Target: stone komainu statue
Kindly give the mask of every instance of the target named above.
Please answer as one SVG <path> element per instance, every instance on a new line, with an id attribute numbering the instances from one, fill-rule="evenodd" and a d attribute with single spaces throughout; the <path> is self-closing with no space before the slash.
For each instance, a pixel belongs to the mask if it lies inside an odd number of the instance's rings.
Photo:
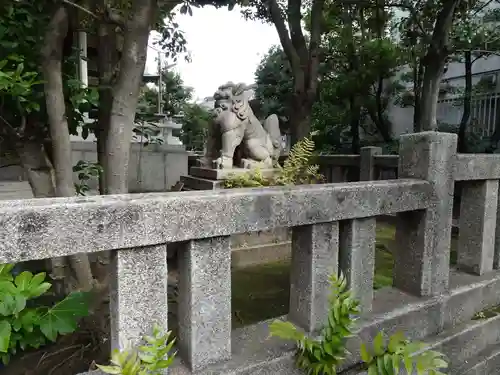
<path id="1" fill-rule="evenodd" d="M 281 148 L 281 136 L 278 117 L 274 114 L 266 118 L 263 124 L 257 119 L 245 95 L 246 85 L 229 82 L 219 87 L 214 96 L 213 120 L 209 130 L 206 154 L 201 164 L 206 167 L 215 168 L 230 168 L 235 167 L 250 168 L 256 166 L 264 168 L 272 168 L 275 160 L 279 159 Z M 239 157 L 235 157 L 235 151 L 239 151 Z"/>

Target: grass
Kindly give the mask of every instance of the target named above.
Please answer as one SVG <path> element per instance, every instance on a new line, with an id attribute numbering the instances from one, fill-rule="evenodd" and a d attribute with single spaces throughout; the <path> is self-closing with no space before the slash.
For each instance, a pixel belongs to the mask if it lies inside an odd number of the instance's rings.
<path id="1" fill-rule="evenodd" d="M 232 277 L 232 302 L 233 328 L 244 326 L 264 320 L 288 314 L 290 280 L 290 265 L 288 261 L 279 262 L 233 270 Z M 374 289 L 392 285 L 394 263 L 391 252 L 394 247 L 395 227 L 389 224 L 377 222 Z M 451 264 L 455 263 L 456 239 L 452 237 L 452 249 Z"/>

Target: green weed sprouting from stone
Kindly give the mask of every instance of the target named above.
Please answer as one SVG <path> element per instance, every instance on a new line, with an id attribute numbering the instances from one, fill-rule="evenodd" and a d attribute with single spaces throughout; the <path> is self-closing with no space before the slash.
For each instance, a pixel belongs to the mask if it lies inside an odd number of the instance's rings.
<path id="1" fill-rule="evenodd" d="M 283 339 L 295 341 L 297 345 L 296 359 L 298 367 L 303 370 L 309 375 L 333 375 L 337 373 L 339 367 L 349 353 L 346 348 L 346 340 L 353 335 L 354 324 L 359 314 L 359 302 L 353 298 L 347 287 L 347 281 L 341 273 L 338 278 L 334 275 L 330 276 L 331 292 L 329 300 L 330 308 L 327 323 L 318 339 L 308 337 L 290 322 L 274 321 L 270 326 L 270 334 Z M 398 333 L 390 337 L 388 347 L 384 343 L 384 336 L 381 331 L 374 339 L 373 350 L 369 351 L 366 344 L 362 344 L 361 353 L 365 368 L 369 375 L 387 375 L 398 374 L 402 364 L 410 375 L 414 367 L 419 375 L 443 375 L 439 370 L 448 367 L 441 353 L 427 349 L 424 343 L 412 343 L 404 338 L 404 334 Z"/>
<path id="2" fill-rule="evenodd" d="M 444 360 L 442 353 L 431 350 L 426 350 L 426 345 L 419 342 L 411 342 L 405 338 L 404 334 L 397 333 L 390 337 L 387 347 L 384 342 L 385 340 L 383 332 L 379 332 L 373 341 L 373 350 L 368 350 L 367 345 L 361 343 L 361 357 L 366 366 L 369 375 L 399 374 L 400 368 L 404 367 L 408 375 L 413 373 L 416 368 L 417 374 L 440 375 L 446 375 L 438 370 L 448 368 L 448 363 Z"/>
<path id="3" fill-rule="evenodd" d="M 297 345 L 297 366 L 308 374 L 323 374 L 327 375 L 336 374 L 338 366 L 342 363 L 348 353 L 345 346 L 346 340 L 354 334 L 352 332 L 356 318 L 359 313 L 359 302 L 351 296 L 350 292 L 347 288 L 347 282 L 343 274 L 338 278 L 334 275 L 330 276 L 331 292 L 329 300 L 330 309 L 328 316 L 328 321 L 322 332 L 321 339 L 315 339 L 311 338 L 299 331 L 291 322 L 275 321 L 270 325 L 270 332 L 272 336 L 276 336 L 284 339 L 296 341 Z"/>
<path id="4" fill-rule="evenodd" d="M 107 366 L 96 365 L 100 370 L 107 374 L 120 375 L 161 375 L 163 370 L 170 367 L 175 357 L 176 353 L 170 354 L 176 339 L 170 339 L 171 332 L 163 333 L 157 325 L 154 325 L 152 336 L 145 336 L 143 340 L 147 343 L 142 346 L 125 348 L 124 350 L 117 350 L 113 351 L 111 359 L 111 365 Z"/>
<path id="5" fill-rule="evenodd" d="M 14 264 L 0 264 L 0 359 L 5 366 L 9 363 L 10 357 L 20 351 L 32 348 L 37 349 L 49 342 L 55 342 L 59 335 L 64 335 L 74 332 L 77 328 L 78 319 L 88 315 L 89 307 L 89 294 L 81 292 L 72 293 L 51 307 L 43 306 L 29 307 L 30 302 L 43 295 L 51 288 L 51 283 L 47 282 L 45 273 L 39 273 L 35 275 L 27 271 L 22 272 L 15 277 L 12 273 Z"/>

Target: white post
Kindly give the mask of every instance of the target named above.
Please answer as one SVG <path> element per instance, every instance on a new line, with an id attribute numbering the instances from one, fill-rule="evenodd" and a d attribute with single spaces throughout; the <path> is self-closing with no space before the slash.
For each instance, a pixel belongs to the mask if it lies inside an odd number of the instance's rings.
<path id="1" fill-rule="evenodd" d="M 88 75 L 87 52 L 87 32 L 78 32 L 78 45 L 80 53 L 79 75 L 83 86 L 86 87 L 88 86 Z"/>
<path id="2" fill-rule="evenodd" d="M 83 87 L 85 88 L 88 87 L 88 74 L 87 51 L 87 33 L 82 31 L 81 30 L 78 34 L 79 61 L 79 77 Z M 87 123 L 89 120 L 89 113 L 83 113 L 84 123 Z M 79 125 L 78 134 L 81 135 L 82 133 L 82 129 Z"/>

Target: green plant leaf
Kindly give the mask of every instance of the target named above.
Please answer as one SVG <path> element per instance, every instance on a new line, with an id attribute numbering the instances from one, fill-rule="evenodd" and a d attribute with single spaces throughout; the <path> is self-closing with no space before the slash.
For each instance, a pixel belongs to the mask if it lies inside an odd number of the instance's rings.
<path id="1" fill-rule="evenodd" d="M 285 321 L 276 320 L 271 323 L 269 328 L 271 336 L 275 336 L 283 339 L 297 341 L 302 339 L 304 335 L 298 331 L 296 327 L 292 323 Z"/>
<path id="2" fill-rule="evenodd" d="M 371 354 L 369 353 L 365 344 L 363 343 L 361 343 L 361 349 L 360 347 L 361 357 L 363 361 L 363 362 L 367 363 L 371 362 L 373 358 Z"/>
<path id="3" fill-rule="evenodd" d="M 3 319 L 4 320 L 0 320 L 0 353 L 7 353 L 9 350 L 11 338 L 12 329 L 11 325 L 7 320 Z"/>
<path id="4" fill-rule="evenodd" d="M 14 264 L 0 264 L 0 280 L 2 280 L 11 281 L 13 278 L 11 273 L 12 271 L 15 266 Z"/>
<path id="5" fill-rule="evenodd" d="M 122 369 L 118 366 L 105 366 L 97 365 L 98 368 L 102 371 L 107 374 L 116 375 L 121 375 L 122 373 Z"/>
<path id="6" fill-rule="evenodd" d="M 40 318 L 39 324 L 41 332 L 50 340 L 54 342 L 59 334 L 67 334 L 75 331 L 77 327 L 77 320 L 80 318 L 88 315 L 88 302 L 89 294 L 82 292 L 75 292 L 68 295 L 66 298 L 55 305 L 50 309 Z"/>
<path id="7" fill-rule="evenodd" d="M 24 291 L 28 290 L 29 286 L 30 283 L 33 277 L 32 273 L 28 271 L 23 271 L 23 272 L 16 276 L 15 279 L 15 284 L 20 291 Z"/>
<path id="8" fill-rule="evenodd" d="M 373 344 L 374 353 L 376 356 L 380 356 L 384 354 L 385 350 L 384 345 L 384 338 L 383 333 L 381 330 L 376 336 L 374 339 Z"/>

